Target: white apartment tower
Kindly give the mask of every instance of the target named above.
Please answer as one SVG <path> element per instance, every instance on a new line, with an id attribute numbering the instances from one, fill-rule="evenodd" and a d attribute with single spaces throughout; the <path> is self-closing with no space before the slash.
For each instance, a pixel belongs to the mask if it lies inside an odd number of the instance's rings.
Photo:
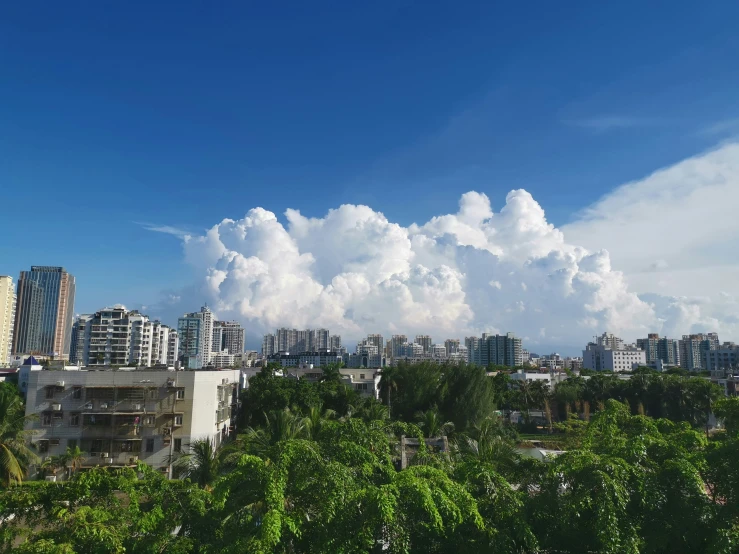
<path id="1" fill-rule="evenodd" d="M 136 311 L 128 311 L 122 304 L 107 308 L 93 314 L 79 316 L 73 325 L 70 352 L 70 359 L 77 364 L 87 366 L 151 366 L 157 364 L 166 364 L 173 357 L 170 353 L 170 334 L 173 330 L 157 321 L 150 321 L 148 317 Z"/>
<path id="2" fill-rule="evenodd" d="M 8 363 L 11 354 L 13 337 L 13 329 L 15 321 L 16 305 L 16 293 L 13 284 L 12 276 L 0 276 L 0 367 Z"/>

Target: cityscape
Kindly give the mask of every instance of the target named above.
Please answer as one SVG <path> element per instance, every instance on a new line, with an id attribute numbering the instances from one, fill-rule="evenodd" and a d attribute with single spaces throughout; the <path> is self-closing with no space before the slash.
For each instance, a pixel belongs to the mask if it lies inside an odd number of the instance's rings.
<path id="1" fill-rule="evenodd" d="M 191 370 L 214 368 L 247 368 L 274 361 L 284 368 L 308 365 L 318 367 L 339 363 L 348 368 L 380 369 L 397 363 L 444 362 L 464 362 L 484 366 L 523 367 L 557 371 L 582 369 L 600 371 L 623 372 L 646 366 L 661 371 L 671 368 L 682 368 L 689 371 L 716 371 L 736 368 L 739 363 L 739 347 L 733 342 L 720 342 L 716 332 L 683 335 L 680 339 L 661 337 L 653 332 L 631 344 L 607 331 L 586 344 L 580 357 L 563 357 L 556 353 L 539 355 L 524 348 L 522 339 L 511 332 L 504 335 L 484 333 L 479 337 L 450 338 L 435 343 L 430 335 L 411 336 L 396 334 L 386 338 L 379 334 L 370 334 L 357 342 L 354 352 L 348 352 L 340 335 L 334 335 L 327 329 L 299 329 L 281 328 L 263 337 L 261 352 L 245 350 L 245 329 L 237 321 L 219 321 L 209 307 L 203 305 L 198 312 L 184 313 L 172 327 L 121 305 L 104 308 L 93 314 L 74 315 L 75 277 L 61 267 L 33 266 L 30 271 L 22 271 L 15 287 L 11 276 L 0 276 L 0 364 L 17 367 L 31 354 L 38 360 L 57 360 L 84 367 L 168 367 Z"/>
<path id="2" fill-rule="evenodd" d="M 1 11 L 0 236 L 0 554 L 739 554 L 739 262 L 731 256 L 739 231 L 739 85 L 738 3 L 478 2 L 134 2 L 9 2 Z"/>

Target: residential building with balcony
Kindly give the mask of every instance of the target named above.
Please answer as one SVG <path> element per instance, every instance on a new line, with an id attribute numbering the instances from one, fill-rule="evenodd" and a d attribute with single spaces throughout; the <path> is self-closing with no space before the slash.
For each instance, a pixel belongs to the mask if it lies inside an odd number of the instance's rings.
<path id="1" fill-rule="evenodd" d="M 13 333 L 16 311 L 16 296 L 12 276 L 0 276 L 0 367 L 4 366 L 9 363 L 12 350 Z"/>
<path id="2" fill-rule="evenodd" d="M 133 466 L 140 460 L 172 477 L 171 461 L 178 453 L 186 451 L 188 444 L 197 439 L 210 439 L 217 445 L 233 431 L 241 371 L 98 370 L 77 369 L 62 371 L 29 371 L 26 398 L 26 414 L 36 417 L 26 425 L 32 433 L 30 440 L 41 458 L 63 454 L 67 448 L 79 446 L 84 453 L 83 468 L 96 466 L 119 467 Z"/>

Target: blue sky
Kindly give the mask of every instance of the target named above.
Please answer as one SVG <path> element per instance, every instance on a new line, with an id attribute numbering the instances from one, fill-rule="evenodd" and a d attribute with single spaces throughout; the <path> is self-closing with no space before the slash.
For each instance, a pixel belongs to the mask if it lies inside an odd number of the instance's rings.
<path id="1" fill-rule="evenodd" d="M 140 222 L 200 231 L 228 217 L 237 219 L 258 205 L 279 215 L 289 206 L 316 217 L 343 203 L 366 203 L 403 226 L 455 211 L 460 194 L 473 189 L 486 193 L 498 210 L 510 189 L 526 188 L 542 206 L 552 224 L 563 225 L 614 187 L 704 150 L 738 129 L 739 4 L 732 2 L 526 2 L 336 2 L 101 3 L 73 2 L 8 3 L 0 9 L 0 180 L 3 215 L 0 221 L 0 273 L 15 275 L 32 264 L 63 265 L 78 277 L 77 312 L 89 312 L 111 303 L 148 304 L 187 285 L 192 278 L 176 237 L 143 229 Z"/>

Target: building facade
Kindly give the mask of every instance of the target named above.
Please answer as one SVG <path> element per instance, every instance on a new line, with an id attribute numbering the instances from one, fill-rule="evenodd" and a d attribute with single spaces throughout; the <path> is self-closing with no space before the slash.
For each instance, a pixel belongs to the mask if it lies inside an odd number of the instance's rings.
<path id="1" fill-rule="evenodd" d="M 12 351 L 13 337 L 16 309 L 16 294 L 14 288 L 12 276 L 0 276 L 0 366 L 4 366 L 9 362 Z"/>
<path id="2" fill-rule="evenodd" d="M 710 350 L 706 352 L 706 369 L 710 371 L 733 371 L 739 369 L 739 346 L 732 342 L 725 342 L 717 348 Z"/>
<path id="3" fill-rule="evenodd" d="M 33 371 L 29 373 L 26 407 L 26 415 L 34 415 L 36 419 L 27 423 L 27 429 L 33 431 L 31 440 L 41 458 L 63 454 L 68 447 L 79 447 L 85 454 L 84 467 L 100 466 L 117 467 L 134 466 L 140 460 L 172 477 L 171 461 L 195 439 L 210 439 L 217 445 L 233 431 L 232 419 L 236 405 L 240 375 L 239 370 L 190 372 L 143 370 L 111 370 L 97 371 L 77 370 L 73 371 Z"/>
<path id="4" fill-rule="evenodd" d="M 40 266 L 32 266 L 31 271 L 22 271 L 18 282 L 17 291 L 16 317 L 13 334 L 13 354 L 41 354 L 68 359 L 70 350 L 75 294 L 75 278 L 62 267 Z"/>

